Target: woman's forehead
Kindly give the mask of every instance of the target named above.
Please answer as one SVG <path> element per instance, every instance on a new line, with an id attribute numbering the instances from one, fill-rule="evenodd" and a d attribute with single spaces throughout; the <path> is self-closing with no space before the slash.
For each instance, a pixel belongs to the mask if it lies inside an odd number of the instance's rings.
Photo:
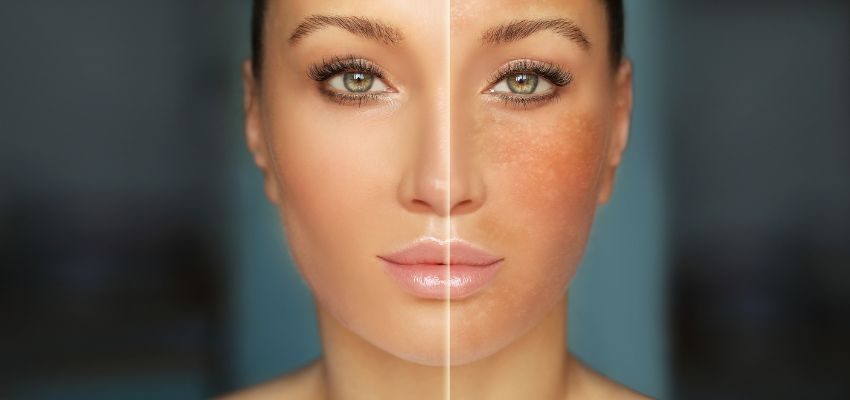
<path id="1" fill-rule="evenodd" d="M 428 30 L 434 26 L 444 26 L 450 22 L 453 29 L 462 29 L 468 27 L 479 28 L 505 20 L 539 17 L 566 17 L 589 27 L 604 22 L 604 3 L 597 0 L 456 0 L 417 2 L 406 0 L 374 0 L 366 2 L 355 0 L 271 0 L 269 4 L 269 18 L 273 18 L 284 25 L 293 26 L 303 19 L 315 14 L 328 15 L 349 15 L 370 18 L 378 18 L 399 25 L 406 31 Z"/>
<path id="2" fill-rule="evenodd" d="M 472 45 L 478 47 L 483 44 L 486 37 L 494 37 L 493 32 L 511 33 L 549 30 L 589 48 L 592 42 L 604 47 L 607 37 L 605 30 L 605 12 L 603 2 L 596 0 L 557 1 L 551 0 L 538 1 L 524 0 L 461 0 L 422 2 L 412 2 L 405 0 L 379 0 L 364 2 L 353 0 L 272 0 L 265 22 L 273 26 L 273 40 L 288 39 L 303 33 L 305 26 L 315 30 L 319 28 L 336 27 L 362 36 L 364 30 L 391 32 L 403 47 L 433 46 L 437 42 L 462 49 Z M 506 35 L 495 35 L 502 38 Z"/>

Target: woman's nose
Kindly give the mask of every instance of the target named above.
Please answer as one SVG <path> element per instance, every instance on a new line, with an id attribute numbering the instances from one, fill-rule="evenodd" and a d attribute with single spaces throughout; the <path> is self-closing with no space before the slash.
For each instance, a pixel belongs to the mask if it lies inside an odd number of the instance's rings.
<path id="1" fill-rule="evenodd" d="M 483 205 L 485 192 L 481 175 L 474 161 L 476 149 L 468 145 L 469 141 L 466 137 L 470 132 L 465 129 L 466 124 L 458 122 L 454 117 L 449 121 L 448 100 L 432 102 L 430 110 L 423 115 L 417 135 L 413 165 L 408 172 L 400 189 L 400 199 L 408 210 L 419 212 L 432 213 L 442 217 L 455 216 L 473 212 Z"/>

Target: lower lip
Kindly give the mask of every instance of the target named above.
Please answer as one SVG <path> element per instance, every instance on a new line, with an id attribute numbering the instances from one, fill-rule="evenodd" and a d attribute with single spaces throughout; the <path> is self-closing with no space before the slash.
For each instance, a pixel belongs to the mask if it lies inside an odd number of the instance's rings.
<path id="1" fill-rule="evenodd" d="M 391 276 L 408 292 L 417 297 L 429 299 L 460 299 L 468 297 L 485 288 L 494 278 L 502 263 L 501 261 L 484 266 L 472 265 L 452 265 L 448 269 L 446 265 L 426 264 L 398 264 L 382 260 Z"/>

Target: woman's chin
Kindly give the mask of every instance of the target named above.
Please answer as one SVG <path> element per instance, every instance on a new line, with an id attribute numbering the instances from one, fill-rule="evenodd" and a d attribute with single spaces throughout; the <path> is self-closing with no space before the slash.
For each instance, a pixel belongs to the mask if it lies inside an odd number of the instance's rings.
<path id="1" fill-rule="evenodd" d="M 432 329 L 406 329 L 384 340 L 369 340 L 374 345 L 385 352 L 401 360 L 415 364 L 432 367 L 459 366 L 473 363 L 487 358 L 508 346 L 516 338 L 511 335 L 495 335 L 491 333 L 484 335 L 466 330 L 452 329 L 451 338 L 447 338 L 445 328 Z"/>
<path id="2" fill-rule="evenodd" d="M 397 329 L 376 331 L 359 329 L 364 327 L 351 327 L 355 334 L 359 336 L 371 345 L 396 358 L 410 363 L 432 367 L 459 366 L 475 362 L 488 357 L 508 345 L 512 338 L 502 335 L 480 334 L 489 330 L 475 332 L 468 327 L 452 326 L 450 332 L 450 337 L 447 336 L 446 323 L 444 317 L 434 318 L 429 321 L 423 321 L 422 314 L 413 320 L 409 320 L 402 324 L 388 324 L 385 326 L 396 325 Z"/>

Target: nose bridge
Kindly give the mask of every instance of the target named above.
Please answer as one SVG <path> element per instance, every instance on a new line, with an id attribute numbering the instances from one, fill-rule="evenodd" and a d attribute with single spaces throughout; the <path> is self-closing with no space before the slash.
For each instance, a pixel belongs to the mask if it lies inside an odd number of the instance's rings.
<path id="1" fill-rule="evenodd" d="M 483 204 L 484 196 L 484 187 L 477 155 L 482 149 L 478 148 L 480 144 L 476 138 L 481 134 L 475 130 L 474 114 L 471 110 L 467 101 L 463 100 L 469 96 L 455 95 L 451 106 L 449 131 L 450 137 L 450 152 L 449 157 L 451 186 L 449 200 L 452 215 L 459 215 L 475 211 Z"/>
<path id="2" fill-rule="evenodd" d="M 455 216 L 474 211 L 483 204 L 485 189 L 476 158 L 479 132 L 475 132 L 475 122 L 467 101 L 461 100 L 466 96 L 458 96 L 457 88 L 452 87 L 447 71 L 428 83 L 413 105 L 415 110 L 414 126 L 410 126 L 414 139 L 414 155 L 411 166 L 405 175 L 405 181 L 401 186 L 402 200 L 408 209 L 419 212 L 433 213 L 442 217 Z"/>
<path id="3" fill-rule="evenodd" d="M 471 115 L 460 101 L 456 101 L 451 107 L 449 126 L 449 178 L 451 185 L 449 196 L 449 202 L 452 210 L 452 214 L 457 215 L 467 211 L 471 211 L 478 202 L 477 194 L 480 181 L 475 168 L 475 160 L 474 125 Z"/>
<path id="4" fill-rule="evenodd" d="M 414 136 L 413 145 L 414 154 L 411 166 L 405 177 L 405 181 L 402 186 L 402 201 L 409 208 L 416 211 L 436 214 L 440 216 L 448 216 L 450 211 L 449 201 L 450 189 L 450 146 L 447 87 L 447 83 L 442 87 L 436 87 L 416 101 L 416 116 L 411 131 Z"/>

